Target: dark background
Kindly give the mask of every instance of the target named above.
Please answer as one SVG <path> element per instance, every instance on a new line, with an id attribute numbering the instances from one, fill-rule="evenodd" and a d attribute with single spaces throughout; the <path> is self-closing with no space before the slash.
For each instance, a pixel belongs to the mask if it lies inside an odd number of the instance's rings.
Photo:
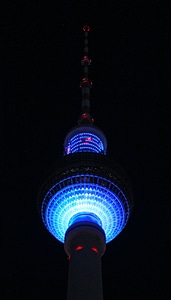
<path id="1" fill-rule="evenodd" d="M 0 86 L 1 108 L 1 231 L 1 299 L 66 299 L 68 261 L 62 244 L 54 239 L 43 226 L 37 207 L 37 192 L 46 171 L 63 153 L 63 141 L 70 128 L 76 125 L 81 105 L 81 93 L 79 86 L 82 75 L 81 59 L 83 55 L 84 34 L 81 27 L 87 23 L 92 29 L 89 35 L 89 56 L 93 61 L 89 72 L 93 85 L 91 92 L 91 113 L 95 120 L 94 124 L 105 132 L 108 142 L 108 154 L 120 163 L 129 175 L 133 186 L 135 203 L 132 215 L 124 231 L 112 242 L 107 245 L 106 253 L 102 259 L 104 300 L 117 299 L 125 300 L 130 299 L 169 299 L 169 237 L 170 181 L 168 180 L 170 147 L 169 109 L 171 92 L 170 85 L 170 71 L 171 63 L 169 42 L 170 38 L 170 3 L 165 1 L 77 1 L 26 1 L 22 3 L 6 1 L 1 10 L 2 31 L 1 40 L 1 82 Z"/>

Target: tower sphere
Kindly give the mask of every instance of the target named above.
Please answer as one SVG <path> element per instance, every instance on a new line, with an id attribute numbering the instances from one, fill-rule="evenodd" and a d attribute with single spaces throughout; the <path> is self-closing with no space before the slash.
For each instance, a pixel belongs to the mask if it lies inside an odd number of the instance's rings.
<path id="1" fill-rule="evenodd" d="M 57 239 L 63 243 L 65 240 L 65 236 L 67 229 L 75 223 L 82 221 L 95 223 L 103 229 L 105 234 L 106 242 L 107 243 L 114 239 L 124 228 L 130 215 L 132 207 L 132 189 L 128 177 L 119 165 L 105 156 L 98 153 L 86 152 L 77 152 L 63 157 L 60 161 L 56 163 L 56 168 L 50 175 L 40 189 L 39 198 L 39 203 L 41 214 L 44 224 L 51 234 Z"/>

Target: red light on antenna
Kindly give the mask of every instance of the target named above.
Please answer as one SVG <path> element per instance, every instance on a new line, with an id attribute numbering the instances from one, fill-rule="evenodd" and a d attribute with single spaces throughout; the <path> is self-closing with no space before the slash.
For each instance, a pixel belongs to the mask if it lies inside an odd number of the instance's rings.
<path id="1" fill-rule="evenodd" d="M 87 114 L 85 113 L 83 113 L 82 116 L 83 120 L 84 119 L 88 118 Z"/>
<path id="2" fill-rule="evenodd" d="M 84 83 L 88 83 L 89 82 L 87 78 L 82 78 L 82 82 Z"/>
<path id="3" fill-rule="evenodd" d="M 84 33 L 85 32 L 89 32 L 90 30 L 90 26 L 85 25 L 83 28 Z"/>

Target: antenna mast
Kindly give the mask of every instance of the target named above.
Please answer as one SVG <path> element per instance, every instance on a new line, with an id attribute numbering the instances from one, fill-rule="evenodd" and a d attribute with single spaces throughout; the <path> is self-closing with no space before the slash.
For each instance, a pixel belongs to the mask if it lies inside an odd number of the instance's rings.
<path id="1" fill-rule="evenodd" d="M 92 85 L 92 83 L 88 78 L 88 67 L 90 66 L 91 62 L 91 60 L 88 55 L 88 32 L 90 31 L 90 27 L 86 25 L 83 27 L 84 35 L 84 55 L 82 61 L 81 59 L 81 64 L 83 67 L 83 78 L 82 78 L 80 83 L 80 87 L 82 90 L 82 98 L 81 111 L 81 115 L 78 121 L 79 124 L 89 124 L 93 123 L 94 120 L 90 117 L 90 89 Z"/>

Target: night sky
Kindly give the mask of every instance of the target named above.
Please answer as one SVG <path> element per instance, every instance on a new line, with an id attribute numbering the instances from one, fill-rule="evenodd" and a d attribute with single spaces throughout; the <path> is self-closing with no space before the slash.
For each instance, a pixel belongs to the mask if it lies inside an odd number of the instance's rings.
<path id="1" fill-rule="evenodd" d="M 68 261 L 62 244 L 50 235 L 42 223 L 37 206 L 37 194 L 48 168 L 63 155 L 63 141 L 68 131 L 76 125 L 81 111 L 81 92 L 79 86 L 82 75 L 81 59 L 83 55 L 84 35 L 82 29 L 84 24 L 90 25 L 92 30 L 89 35 L 89 55 L 92 60 L 92 64 L 89 70 L 89 76 L 93 83 L 91 91 L 91 114 L 95 120 L 94 124 L 104 131 L 108 142 L 108 154 L 122 166 L 130 177 L 134 192 L 134 210 L 126 227 L 116 239 L 107 245 L 107 250 L 102 259 L 104 300 L 128 300 L 169 299 L 170 290 L 169 275 L 169 237 L 170 181 L 168 180 L 170 147 L 169 109 L 171 92 L 170 86 L 171 76 L 171 63 L 169 42 L 170 36 L 170 1 L 100 1 L 29 1 L 25 0 L 19 4 L 14 1 L 6 1 L 1 10 L 2 18 L 1 53 L 1 80 L 0 86 L 1 108 L 1 222 L 1 299 L 32 299 L 37 300 L 66 299 Z"/>

